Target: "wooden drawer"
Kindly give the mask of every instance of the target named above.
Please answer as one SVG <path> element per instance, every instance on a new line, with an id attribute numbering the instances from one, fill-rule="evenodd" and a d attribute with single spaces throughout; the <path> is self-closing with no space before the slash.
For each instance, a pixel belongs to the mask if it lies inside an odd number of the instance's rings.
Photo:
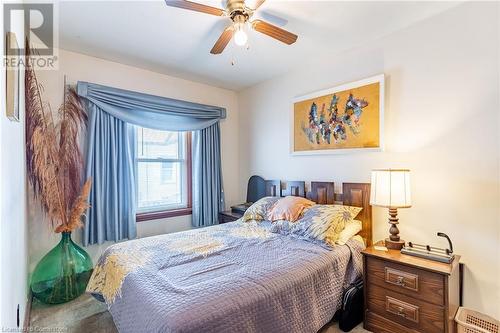
<path id="1" fill-rule="evenodd" d="M 444 307 L 428 303 L 421 300 L 409 297 L 398 292 L 380 287 L 373 284 L 368 286 L 367 305 L 368 310 L 381 316 L 386 319 L 411 329 L 427 333 L 440 333 L 445 331 L 445 314 Z"/>
<path id="2" fill-rule="evenodd" d="M 439 274 L 417 269 L 410 267 L 374 258 L 368 257 L 366 265 L 366 274 L 368 283 L 372 283 L 384 288 L 412 297 L 439 305 L 445 305 L 444 296 L 445 290 L 444 277 Z"/>
<path id="3" fill-rule="evenodd" d="M 366 311 L 364 319 L 364 328 L 370 331 L 380 333 L 419 333 L 419 332 L 409 328 L 403 326 L 389 320 L 370 311 Z"/>

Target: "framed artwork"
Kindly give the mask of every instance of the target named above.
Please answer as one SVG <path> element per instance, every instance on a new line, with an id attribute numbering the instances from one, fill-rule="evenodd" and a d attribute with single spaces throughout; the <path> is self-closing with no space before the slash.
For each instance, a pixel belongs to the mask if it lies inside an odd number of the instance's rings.
<path id="1" fill-rule="evenodd" d="M 6 37 L 6 53 L 7 57 L 6 76 L 6 116 L 12 121 L 19 121 L 19 97 L 20 71 L 18 66 L 20 58 L 19 49 L 15 33 L 11 32 L 7 32 Z"/>
<path id="2" fill-rule="evenodd" d="M 384 95 L 384 74 L 298 97 L 294 99 L 291 114 L 290 149 L 292 155 L 333 154 L 357 151 L 383 151 Z"/>

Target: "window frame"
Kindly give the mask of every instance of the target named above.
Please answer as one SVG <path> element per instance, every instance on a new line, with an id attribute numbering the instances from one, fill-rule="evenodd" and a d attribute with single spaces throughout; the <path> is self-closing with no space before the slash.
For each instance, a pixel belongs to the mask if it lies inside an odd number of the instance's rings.
<path id="1" fill-rule="evenodd" d="M 192 136 L 191 132 L 185 132 L 186 134 L 184 139 L 185 149 L 186 176 L 187 196 L 187 206 L 182 208 L 166 209 L 154 211 L 148 211 L 140 212 L 136 213 L 136 222 L 140 222 L 161 219 L 181 216 L 190 215 L 192 214 Z"/>

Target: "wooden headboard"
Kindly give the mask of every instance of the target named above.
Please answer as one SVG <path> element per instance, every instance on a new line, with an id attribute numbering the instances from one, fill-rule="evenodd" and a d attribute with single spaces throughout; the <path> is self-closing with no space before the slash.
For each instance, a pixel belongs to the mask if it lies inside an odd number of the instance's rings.
<path id="1" fill-rule="evenodd" d="M 266 196 L 296 196 L 305 197 L 319 204 L 340 204 L 364 208 L 355 219 L 362 221 L 362 231 L 359 233 L 364 240 L 367 246 L 371 246 L 373 241 L 372 228 L 372 209 L 370 203 L 370 183 L 342 183 L 342 193 L 335 193 L 335 189 L 334 182 L 311 182 L 309 191 L 306 191 L 305 181 L 292 181 L 266 180 Z"/>

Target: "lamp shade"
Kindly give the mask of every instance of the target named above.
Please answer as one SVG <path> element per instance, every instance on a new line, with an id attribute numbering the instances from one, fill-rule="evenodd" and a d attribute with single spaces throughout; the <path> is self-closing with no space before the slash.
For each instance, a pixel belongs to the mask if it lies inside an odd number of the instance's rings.
<path id="1" fill-rule="evenodd" d="M 382 169 L 378 170 L 373 170 L 371 177 L 371 186 L 370 205 L 393 208 L 406 208 L 411 207 L 410 182 L 410 170 L 404 169 Z"/>

